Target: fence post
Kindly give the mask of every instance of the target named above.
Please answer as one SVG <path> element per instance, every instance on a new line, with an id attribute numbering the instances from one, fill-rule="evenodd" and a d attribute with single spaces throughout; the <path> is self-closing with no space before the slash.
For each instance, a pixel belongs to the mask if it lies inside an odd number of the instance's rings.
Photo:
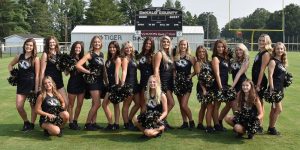
<path id="1" fill-rule="evenodd" d="M 0 54 L 0 58 L 2 58 L 2 54 L 4 51 L 4 44 L 1 44 Z"/>

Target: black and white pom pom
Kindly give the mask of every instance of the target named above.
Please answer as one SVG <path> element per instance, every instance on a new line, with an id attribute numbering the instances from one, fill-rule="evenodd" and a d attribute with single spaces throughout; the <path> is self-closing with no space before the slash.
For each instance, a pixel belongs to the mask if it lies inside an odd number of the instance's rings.
<path id="1" fill-rule="evenodd" d="M 281 91 L 273 90 L 275 91 L 269 92 L 269 90 L 266 90 L 264 94 L 264 98 L 266 102 L 271 103 L 277 103 L 281 101 L 284 97 L 284 93 Z"/>
<path id="2" fill-rule="evenodd" d="M 193 83 L 190 79 L 187 78 L 189 77 L 183 74 L 177 74 L 176 77 L 174 85 L 174 91 L 175 95 L 180 96 L 182 96 L 187 93 L 191 93 L 192 89 Z"/>
<path id="3" fill-rule="evenodd" d="M 227 49 L 228 51 L 228 55 L 229 59 L 233 58 L 235 51 L 234 49 L 229 48 Z"/>
<path id="4" fill-rule="evenodd" d="M 96 65 L 91 65 L 91 63 L 88 67 L 92 75 L 93 74 L 97 76 L 100 76 L 102 72 L 101 73 L 101 68 L 100 67 Z"/>
<path id="5" fill-rule="evenodd" d="M 284 87 L 288 87 L 292 84 L 293 78 L 292 74 L 288 72 L 286 72 L 284 80 Z"/>
<path id="6" fill-rule="evenodd" d="M 7 78 L 9 84 L 13 86 L 17 86 L 18 78 L 18 72 L 19 72 L 18 68 L 13 68 L 11 72 L 10 70 L 10 77 Z"/>
<path id="7" fill-rule="evenodd" d="M 52 109 L 50 109 L 48 113 L 52 114 L 56 116 L 53 120 L 51 120 L 48 118 L 46 118 L 46 122 L 52 123 L 58 126 L 61 126 L 63 124 L 63 120 L 60 116 L 59 114 L 65 110 L 60 106 L 56 106 L 58 107 L 52 107 Z"/>
<path id="8" fill-rule="evenodd" d="M 62 53 L 64 54 L 58 54 L 57 57 L 56 65 L 57 69 L 61 71 L 65 71 L 70 72 L 75 70 L 76 69 L 75 67 L 76 63 L 76 59 L 72 58 L 71 56 L 66 53 Z"/>
<path id="9" fill-rule="evenodd" d="M 205 94 L 207 95 L 205 95 L 198 93 L 197 94 L 197 98 L 199 102 L 199 103 L 206 104 L 213 102 L 215 98 L 215 95 L 213 91 L 209 91 Z"/>
<path id="10" fill-rule="evenodd" d="M 221 102 L 229 102 L 235 99 L 236 97 L 236 91 L 234 89 L 226 88 L 227 89 L 222 89 L 222 91 L 218 91 L 217 96 L 216 94 L 216 99 Z"/>
<path id="11" fill-rule="evenodd" d="M 83 77 L 85 81 L 85 83 L 89 84 L 93 84 L 97 82 L 97 76 L 94 74 L 83 74 Z"/>
<path id="12" fill-rule="evenodd" d="M 208 66 L 210 65 L 203 65 L 201 71 L 198 76 L 198 80 L 206 87 L 212 87 L 215 81 L 215 79 L 212 71 L 210 67 Z"/>
<path id="13" fill-rule="evenodd" d="M 117 85 L 112 85 L 114 86 L 110 87 L 110 93 L 109 97 L 108 97 L 110 101 L 114 104 L 117 104 L 121 102 L 125 99 L 124 94 L 122 92 L 121 87 L 120 87 Z"/>
<path id="14" fill-rule="evenodd" d="M 142 114 L 140 114 L 137 118 L 139 123 L 141 123 L 142 127 L 147 128 L 145 129 L 150 129 L 159 128 L 160 125 L 161 127 L 161 122 L 158 121 L 158 120 L 161 115 L 161 113 L 157 111 L 147 111 L 146 113 Z"/>
<path id="15" fill-rule="evenodd" d="M 252 109 L 243 108 L 241 109 L 243 110 L 234 112 L 234 117 L 233 122 L 236 124 L 241 124 L 245 129 L 247 133 L 255 134 L 258 130 L 260 126 L 260 122 L 258 118 L 257 117 L 257 113 L 252 110 Z"/>
<path id="16" fill-rule="evenodd" d="M 30 104 L 34 106 L 36 103 L 37 98 L 39 94 L 40 93 L 34 93 L 36 92 L 32 91 L 27 95 L 26 99 L 30 102 L 28 103 L 32 103 Z"/>

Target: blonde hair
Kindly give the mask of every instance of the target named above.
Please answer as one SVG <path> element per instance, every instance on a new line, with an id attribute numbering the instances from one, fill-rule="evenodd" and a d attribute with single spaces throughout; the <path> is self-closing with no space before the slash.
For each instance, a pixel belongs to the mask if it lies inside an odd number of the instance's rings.
<path id="1" fill-rule="evenodd" d="M 186 56 L 189 61 L 191 57 L 191 50 L 190 50 L 188 41 L 184 39 L 183 39 L 179 41 L 176 49 L 176 54 L 174 60 L 176 61 L 180 60 L 180 46 L 181 42 L 185 42 L 184 41 L 187 43 Z"/>
<path id="2" fill-rule="evenodd" d="M 285 43 L 279 42 L 277 42 L 274 47 L 274 49 L 272 53 L 272 56 L 275 57 L 276 56 L 276 52 L 275 51 L 277 47 L 277 46 L 282 45 L 284 50 L 284 52 L 282 56 L 281 55 L 281 60 L 284 67 L 287 67 L 288 65 L 287 53 L 286 48 L 284 44 Z"/>
<path id="3" fill-rule="evenodd" d="M 170 62 L 172 63 L 172 60 L 169 58 L 171 58 L 171 54 L 169 53 L 171 53 L 172 45 L 171 40 L 169 36 L 163 36 L 162 38 L 161 36 L 160 43 L 160 50 L 159 50 L 162 54 L 163 62 L 166 64 Z M 164 48 L 163 50 L 163 40 L 166 39 L 170 42 L 170 46 L 169 47 L 168 52 L 165 52 Z"/>
<path id="4" fill-rule="evenodd" d="M 265 50 L 266 50 L 270 53 L 272 53 L 273 49 L 272 46 L 272 42 L 270 36 L 267 34 L 261 34 L 258 40 L 261 38 L 264 38 L 266 43 L 265 48 L 264 46 Z"/>
<path id="5" fill-rule="evenodd" d="M 101 36 L 97 35 L 95 36 L 91 39 L 89 50 L 90 48 L 90 51 L 94 51 L 94 47 L 93 44 L 96 38 L 100 39 L 101 43 L 101 45 L 100 49 L 102 49 L 103 45 L 103 38 Z"/>
<path id="6" fill-rule="evenodd" d="M 161 95 L 162 93 L 160 80 L 155 76 L 153 75 L 151 75 L 148 80 L 147 85 L 146 91 L 145 94 L 146 99 L 146 103 L 149 103 L 147 102 L 151 99 L 150 96 L 151 98 L 150 93 L 151 95 L 150 90 L 151 90 L 150 85 L 150 80 L 153 78 L 156 82 L 155 95 L 154 99 L 156 103 L 156 104 L 160 104 Z"/>
<path id="7" fill-rule="evenodd" d="M 50 80 L 50 81 L 52 84 L 52 92 L 54 96 L 58 97 L 59 94 L 57 90 L 56 85 L 53 79 L 49 76 L 45 76 L 42 81 L 41 94 L 43 99 L 46 97 L 47 91 L 45 87 L 45 85 L 44 85 L 46 80 Z"/>
<path id="8" fill-rule="evenodd" d="M 134 48 L 135 50 L 133 43 L 131 41 L 127 41 L 122 44 L 121 53 L 121 57 L 125 58 L 126 56 L 125 51 L 124 53 L 125 48 L 129 45 L 132 47 L 130 57 L 133 58 L 134 58 L 135 54 L 134 53 Z"/>
<path id="9" fill-rule="evenodd" d="M 236 62 L 244 62 L 248 60 L 249 60 L 249 52 L 247 47 L 242 43 L 238 43 L 236 46 L 236 49 L 239 48 L 243 51 L 243 55 L 242 58 L 238 58 L 236 54 L 236 51 L 235 54 L 233 56 L 233 61 Z"/>

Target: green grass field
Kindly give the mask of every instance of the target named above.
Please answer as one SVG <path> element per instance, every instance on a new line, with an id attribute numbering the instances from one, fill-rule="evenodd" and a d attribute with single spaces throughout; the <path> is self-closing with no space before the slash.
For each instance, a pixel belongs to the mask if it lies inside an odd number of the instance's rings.
<path id="1" fill-rule="evenodd" d="M 297 117 L 300 113 L 299 97 L 300 89 L 299 79 L 300 73 L 300 53 L 288 52 L 289 64 L 288 70 L 293 73 L 294 79 L 293 84 L 289 87 L 285 93 L 285 98 L 283 101 L 283 111 L 280 116 L 276 126 L 281 133 L 281 136 L 271 136 L 266 134 L 260 135 L 255 135 L 253 140 L 241 139 L 236 139 L 230 127 L 226 124 L 227 131 L 210 134 L 194 129 L 193 131 L 177 129 L 165 132 L 160 138 L 152 139 L 148 140 L 140 139 L 141 132 L 132 132 L 121 130 L 118 132 L 94 131 L 72 131 L 66 127 L 63 137 L 44 137 L 41 129 L 38 125 L 37 119 L 35 130 L 30 132 L 24 133 L 19 130 L 22 128 L 23 123 L 15 107 L 15 94 L 16 88 L 9 85 L 6 79 L 8 76 L 7 66 L 12 57 L 6 57 L 0 60 L 0 95 L 1 99 L 0 110 L 1 114 L 0 121 L 0 149 L 40 149 L 116 149 L 203 149 L 228 149 L 232 150 L 239 149 L 295 149 L 300 146 L 300 122 Z M 177 100 L 175 106 L 168 118 L 170 124 L 174 126 L 180 126 L 182 122 Z M 189 103 L 195 122 L 197 122 L 197 118 L 200 105 L 196 99 L 195 85 Z M 84 105 L 79 120 L 80 125 L 82 128 L 91 104 L 91 100 L 85 100 Z M 99 108 L 97 122 L 106 127 L 106 119 L 103 110 Z M 263 124 L 265 131 L 268 126 L 268 117 L 270 104 L 266 104 L 264 124 Z M 26 101 L 26 109 L 29 117 L 29 105 Z M 252 63 L 248 71 L 248 77 L 250 77 Z M 253 61 L 254 53 L 251 53 L 251 62 Z M 196 83 L 196 77 L 193 82 Z"/>

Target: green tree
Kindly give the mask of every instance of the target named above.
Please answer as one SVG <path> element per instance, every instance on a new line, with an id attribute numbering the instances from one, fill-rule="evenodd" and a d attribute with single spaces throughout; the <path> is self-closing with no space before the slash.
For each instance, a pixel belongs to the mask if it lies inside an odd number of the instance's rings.
<path id="1" fill-rule="evenodd" d="M 25 16 L 23 16 L 27 14 L 25 12 L 22 8 L 18 8 L 21 7 L 15 1 L 11 0 L 1 0 L 0 3 L 0 40 L 9 35 L 17 33 L 27 33 L 28 31 L 29 26 L 27 22 L 25 20 Z"/>
<path id="2" fill-rule="evenodd" d="M 204 12 L 199 15 L 197 19 L 196 24 L 199 25 L 203 26 L 204 30 L 204 37 L 207 38 L 207 29 L 209 30 L 208 34 L 208 38 L 211 39 L 213 39 L 218 38 L 220 31 L 219 31 L 216 17 L 210 12 Z"/>
<path id="3" fill-rule="evenodd" d="M 52 35 L 56 35 L 54 34 L 53 25 L 53 21 L 50 13 L 48 10 L 48 5 L 46 1 L 44 0 L 35 0 L 30 2 L 31 10 L 31 12 L 28 17 L 30 25 L 31 25 L 31 33 L 33 33 L 46 37 Z"/>
<path id="4" fill-rule="evenodd" d="M 162 6 L 162 7 L 169 8 L 175 8 L 175 6 L 173 2 L 173 0 L 166 0 L 166 1 Z"/>
<path id="5" fill-rule="evenodd" d="M 98 25 L 119 25 L 124 23 L 123 15 L 122 14 L 119 10 L 117 4 L 115 0 L 101 0 L 99 3 L 99 0 L 91 0 L 90 3 L 90 5 L 86 12 L 86 17 L 85 24 Z"/>
<path id="6" fill-rule="evenodd" d="M 269 18 L 271 14 L 270 12 L 263 8 L 257 8 L 253 13 L 246 17 L 245 18 L 242 24 L 241 23 L 241 28 L 246 29 L 264 29 L 266 26 L 266 22 Z M 251 32 L 245 32 L 243 35 L 244 39 L 246 39 L 250 41 L 251 37 Z M 255 32 L 254 37 L 256 37 L 258 38 L 261 33 L 257 32 Z M 255 41 L 258 39 L 254 39 Z"/>
<path id="7" fill-rule="evenodd" d="M 221 33 L 221 37 L 224 37 L 228 39 L 229 38 L 235 38 L 236 36 L 236 31 L 229 31 L 229 23 L 227 23 L 223 29 L 222 27 Z M 230 28 L 233 29 L 237 29 L 241 28 L 241 24 L 243 23 L 243 19 L 245 18 L 234 18 L 236 19 L 232 19 L 230 22 Z"/>
<path id="8" fill-rule="evenodd" d="M 150 7 L 151 7 L 152 0 L 121 0 L 119 4 L 120 10 L 126 18 L 124 23 L 126 24 L 133 25 L 135 24 L 135 15 L 136 11 Z"/>

